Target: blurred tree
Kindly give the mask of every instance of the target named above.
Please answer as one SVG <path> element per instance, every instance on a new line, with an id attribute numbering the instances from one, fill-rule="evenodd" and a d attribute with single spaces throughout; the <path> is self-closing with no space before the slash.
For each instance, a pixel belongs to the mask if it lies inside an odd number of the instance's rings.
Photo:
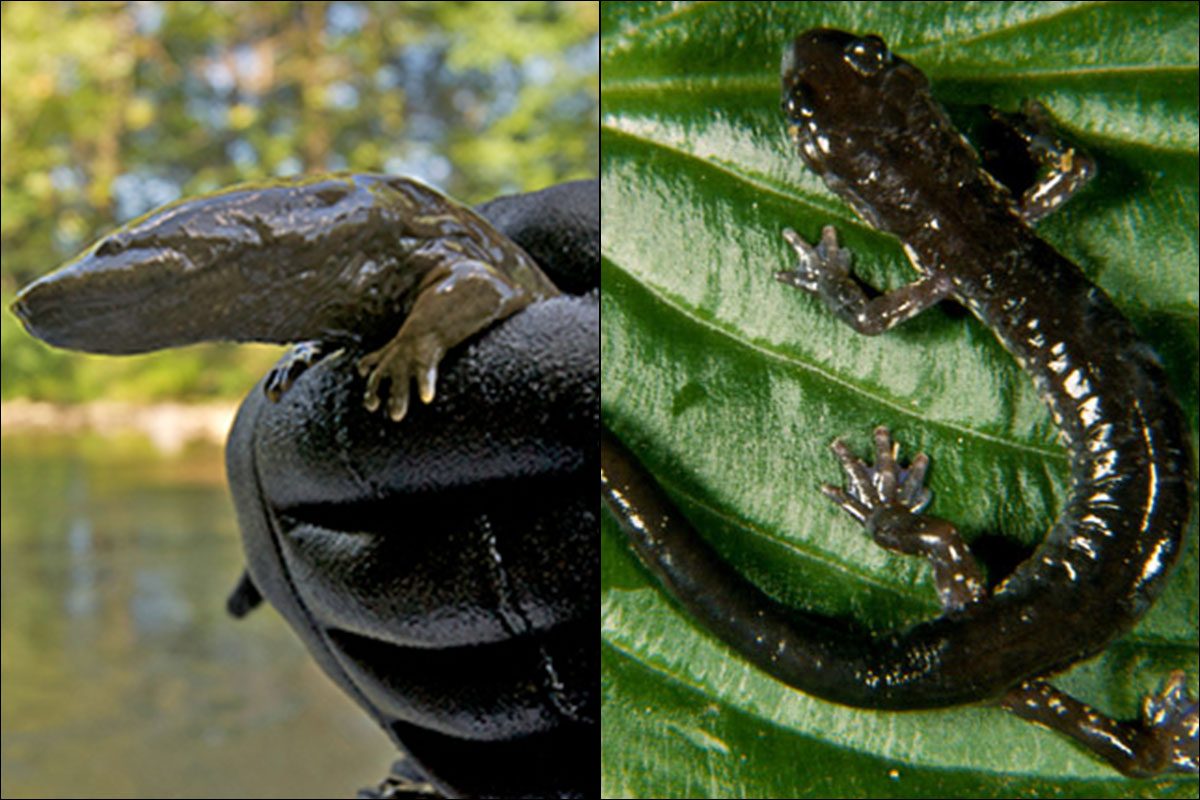
<path id="1" fill-rule="evenodd" d="M 413 175 L 470 203 L 598 172 L 598 4 L 594 2 L 340 2 L 210 3 L 5 2 L 0 11 L 0 144 L 4 148 L 0 168 L 0 284 L 6 304 L 16 288 L 71 256 L 107 230 L 172 199 L 262 177 L 334 170 L 377 171 Z M 74 367 L 78 357 L 56 355 L 24 336 L 8 314 L 0 324 L 4 395 L 55 395 L 54 386 L 72 385 L 63 395 L 77 399 L 99 390 Z M 229 392 L 220 380 L 195 384 L 204 374 L 178 359 L 180 381 L 154 379 L 155 394 Z M 199 357 L 238 360 L 218 347 Z M 142 374 L 135 361 L 126 369 Z"/>

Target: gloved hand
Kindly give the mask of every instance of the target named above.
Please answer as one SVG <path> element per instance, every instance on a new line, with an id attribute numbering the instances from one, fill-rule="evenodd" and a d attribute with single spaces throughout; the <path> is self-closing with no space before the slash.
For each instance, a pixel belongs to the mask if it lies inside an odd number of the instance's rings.
<path id="1" fill-rule="evenodd" d="M 353 368 L 359 353 L 343 352 L 312 366 L 276 404 L 266 400 L 260 383 L 244 401 L 228 440 L 227 466 L 251 578 L 231 596 L 231 611 L 245 613 L 261 594 L 282 614 L 326 673 L 380 724 L 440 792 L 449 795 L 598 795 L 598 506 L 595 496 L 599 434 L 599 183 L 588 180 L 492 201 L 479 211 L 527 250 L 567 295 L 532 305 L 452 351 L 440 366 L 437 396 L 430 405 L 414 405 L 399 425 L 363 409 L 363 380 Z"/>

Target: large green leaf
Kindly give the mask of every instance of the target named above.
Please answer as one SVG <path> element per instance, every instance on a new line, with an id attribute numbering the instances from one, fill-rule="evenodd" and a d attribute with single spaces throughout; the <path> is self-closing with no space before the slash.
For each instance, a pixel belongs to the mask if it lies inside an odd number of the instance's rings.
<path id="1" fill-rule="evenodd" d="M 706 537 L 749 578 L 785 602 L 887 628 L 938 613 L 927 566 L 882 551 L 815 490 L 820 482 L 841 480 L 827 443 L 843 435 L 864 455 L 873 425 L 889 424 L 907 452 L 929 452 L 935 513 L 958 522 L 968 538 L 998 554 L 1036 545 L 1065 494 L 1067 462 L 1049 417 L 1023 373 L 980 323 L 954 308 L 938 308 L 880 338 L 861 337 L 833 318 L 820 303 L 771 279 L 791 258 L 780 231 L 789 225 L 811 240 L 830 222 L 856 256 L 856 272 L 878 287 L 896 287 L 913 276 L 897 243 L 863 225 L 793 155 L 778 109 L 778 59 L 789 36 L 816 25 L 876 33 L 930 76 L 935 94 L 955 115 L 980 102 L 1012 110 L 1023 97 L 1038 97 L 1099 162 L 1100 178 L 1039 231 L 1108 292 L 1162 356 L 1191 420 L 1197 413 L 1197 6 L 1193 3 L 805 3 L 605 3 L 602 14 L 603 408 L 605 421 L 637 452 Z M 748 664 L 680 613 L 635 560 L 609 518 L 603 529 L 603 789 L 606 795 L 821 796 L 1196 796 L 1194 778 L 1130 781 L 1056 735 L 986 707 L 897 714 L 838 707 L 791 690 Z M 1198 609 L 1196 528 L 1193 521 L 1182 563 L 1167 591 L 1138 627 L 1102 656 L 1055 679 L 1057 684 L 1109 712 L 1128 717 L 1172 668 L 1185 668 L 1196 691 Z"/>

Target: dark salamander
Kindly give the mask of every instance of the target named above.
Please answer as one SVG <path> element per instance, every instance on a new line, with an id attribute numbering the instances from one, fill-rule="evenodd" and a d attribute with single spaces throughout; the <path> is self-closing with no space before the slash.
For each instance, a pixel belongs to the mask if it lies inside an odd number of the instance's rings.
<path id="1" fill-rule="evenodd" d="M 881 709 L 920 709 L 988 701 L 1077 739 L 1128 776 L 1197 771 L 1197 707 L 1186 691 L 1183 672 L 1174 673 L 1161 693 L 1146 699 L 1140 721 L 1115 722 L 1040 680 L 1098 652 L 1133 626 L 1160 594 L 1179 553 L 1192 505 L 1192 459 L 1185 420 L 1159 362 L 1102 290 L 1034 232 L 1029 223 L 1049 213 L 1093 175 L 1093 163 L 1046 132 L 1041 107 L 1033 106 L 1007 123 L 1049 173 L 1026 191 L 1013 194 L 981 167 L 979 158 L 932 96 L 925 76 L 874 37 L 815 29 L 796 38 L 782 59 L 783 105 L 792 138 L 807 165 L 866 222 L 899 238 L 920 278 L 910 285 L 870 298 L 849 271 L 849 258 L 828 226 L 816 247 L 785 230 L 799 257 L 796 267 L 775 277 L 816 297 L 859 333 L 879 334 L 947 298 L 962 304 L 991 329 L 1031 377 L 1058 425 L 1071 459 L 1071 490 L 1063 510 L 1036 551 L 989 594 L 977 563 L 951 523 L 922 513 L 931 496 L 922 483 L 929 461 L 922 453 L 903 469 L 887 428 L 875 429 L 875 464 L 862 463 L 840 440 L 832 445 L 848 476 L 845 489 L 827 485 L 822 490 L 887 549 L 930 559 L 944 614 L 901 631 L 872 635 L 796 609 L 782 607 L 734 571 L 698 536 L 632 454 L 608 433 L 602 447 L 602 494 L 644 562 L 685 608 L 755 665 L 802 691 L 848 705 Z"/>

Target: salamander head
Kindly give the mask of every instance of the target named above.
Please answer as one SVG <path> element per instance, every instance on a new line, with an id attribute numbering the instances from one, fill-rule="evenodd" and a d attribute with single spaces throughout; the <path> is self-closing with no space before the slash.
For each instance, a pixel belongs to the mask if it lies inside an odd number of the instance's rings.
<path id="1" fill-rule="evenodd" d="M 949 165 L 965 174 L 977 171 L 973 155 L 931 95 L 927 79 L 916 67 L 892 53 L 877 35 L 859 36 L 835 30 L 817 29 L 799 35 L 785 50 L 782 62 L 782 103 L 790 134 L 805 162 L 870 225 L 901 235 L 924 220 L 919 208 L 930 201 L 921 194 L 938 190 Z"/>
<path id="2" fill-rule="evenodd" d="M 18 296 L 12 310 L 34 336 L 61 347 L 101 353 L 132 353 L 214 339 L 286 342 L 320 337 L 324 304 L 343 293 L 334 291 L 348 253 L 358 253 L 375 246 L 382 247 L 382 210 L 412 201 L 408 195 L 390 190 L 388 179 L 374 176 L 323 176 L 241 186 L 165 206 L 120 228 L 53 273 L 29 285 Z M 387 190 L 386 205 L 378 196 Z"/>
<path id="3" fill-rule="evenodd" d="M 908 131 L 913 104 L 923 105 L 930 102 L 927 79 L 918 69 L 892 53 L 878 36 L 871 35 L 860 37 L 837 30 L 818 29 L 801 34 L 785 50 L 782 63 L 782 105 L 789 122 L 789 131 L 807 163 L 820 173 L 844 169 L 847 161 L 869 148 L 868 134 Z"/>

